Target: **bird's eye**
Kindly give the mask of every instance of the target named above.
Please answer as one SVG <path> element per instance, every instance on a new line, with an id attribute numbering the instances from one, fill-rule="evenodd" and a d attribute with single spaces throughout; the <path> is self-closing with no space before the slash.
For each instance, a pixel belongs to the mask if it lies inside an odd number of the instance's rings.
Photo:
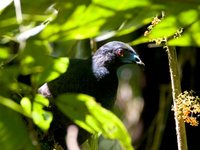
<path id="1" fill-rule="evenodd" d="M 118 49 L 117 52 L 117 56 L 122 57 L 124 56 L 124 50 L 122 49 Z"/>

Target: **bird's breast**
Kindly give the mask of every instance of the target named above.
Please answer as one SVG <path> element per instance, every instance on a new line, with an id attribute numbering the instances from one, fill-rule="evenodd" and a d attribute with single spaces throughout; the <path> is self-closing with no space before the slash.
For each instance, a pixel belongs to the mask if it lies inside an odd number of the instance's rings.
<path id="1" fill-rule="evenodd" d="M 106 108 L 111 108 L 113 106 L 116 99 L 117 90 L 118 86 L 118 81 L 117 76 L 113 76 L 115 75 L 111 76 L 108 76 L 99 80 L 95 86 L 94 90 L 93 88 L 95 94 L 94 97 L 96 98 L 97 102 L 101 103 L 102 106 Z"/>

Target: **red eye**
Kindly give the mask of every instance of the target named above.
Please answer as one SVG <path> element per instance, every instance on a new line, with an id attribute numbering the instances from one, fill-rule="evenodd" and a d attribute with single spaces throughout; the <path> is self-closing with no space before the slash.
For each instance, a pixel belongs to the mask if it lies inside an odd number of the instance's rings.
<path id="1" fill-rule="evenodd" d="M 123 57 L 124 55 L 124 50 L 123 49 L 119 49 L 117 52 L 117 56 Z"/>

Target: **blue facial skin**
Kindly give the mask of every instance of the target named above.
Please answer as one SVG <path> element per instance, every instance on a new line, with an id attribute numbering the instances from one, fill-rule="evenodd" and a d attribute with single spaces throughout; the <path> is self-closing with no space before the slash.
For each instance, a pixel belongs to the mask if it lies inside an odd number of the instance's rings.
<path id="1" fill-rule="evenodd" d="M 144 66 L 144 64 L 139 57 L 134 51 L 124 50 L 124 54 L 123 55 L 120 59 L 122 60 L 120 61 L 126 64 L 130 64 L 135 62 L 136 64 Z"/>

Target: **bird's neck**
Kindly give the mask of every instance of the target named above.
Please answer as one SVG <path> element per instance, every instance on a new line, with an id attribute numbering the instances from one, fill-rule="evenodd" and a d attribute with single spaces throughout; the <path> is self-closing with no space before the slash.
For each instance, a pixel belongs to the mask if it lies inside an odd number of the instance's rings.
<path id="1" fill-rule="evenodd" d="M 101 55 L 97 55 L 96 57 L 95 54 L 92 58 L 92 69 L 95 76 L 96 77 L 99 79 L 101 79 L 109 76 L 116 75 L 116 68 L 114 67 L 112 67 L 108 64 L 110 64 L 109 60 Z"/>

